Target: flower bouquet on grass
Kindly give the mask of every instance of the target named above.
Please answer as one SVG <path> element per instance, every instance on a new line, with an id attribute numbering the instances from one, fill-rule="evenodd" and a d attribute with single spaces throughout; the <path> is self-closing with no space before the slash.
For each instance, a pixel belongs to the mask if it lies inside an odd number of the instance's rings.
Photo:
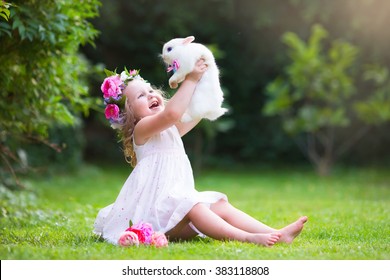
<path id="1" fill-rule="evenodd" d="M 118 241 L 118 245 L 125 247 L 143 245 L 149 245 L 153 246 L 157 248 L 164 247 L 168 246 L 168 241 L 164 233 L 158 232 L 154 232 L 151 224 L 147 223 L 140 222 L 134 225 L 130 224 L 130 227 L 125 230 L 121 235 Z"/>

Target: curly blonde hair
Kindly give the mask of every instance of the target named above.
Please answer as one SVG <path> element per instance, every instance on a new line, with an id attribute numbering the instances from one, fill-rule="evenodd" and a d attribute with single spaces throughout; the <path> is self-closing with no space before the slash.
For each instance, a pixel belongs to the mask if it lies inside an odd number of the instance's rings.
<path id="1" fill-rule="evenodd" d="M 126 160 L 133 168 L 137 164 L 137 160 L 136 155 L 134 149 L 134 144 L 133 140 L 134 134 L 134 130 L 135 126 L 139 120 L 137 120 L 135 116 L 131 105 L 126 97 L 126 103 L 125 101 L 123 116 L 124 122 L 120 129 L 120 139 L 123 144 L 123 152 Z M 165 102 L 167 101 L 165 92 L 159 88 L 151 87 L 156 91 L 163 97 Z"/>
<path id="2" fill-rule="evenodd" d="M 131 164 L 132 167 L 136 167 L 135 166 L 137 162 L 136 155 L 134 151 L 133 142 L 133 134 L 135 125 L 137 121 L 135 117 L 132 109 L 130 104 L 128 103 L 126 98 L 125 107 L 125 111 L 123 115 L 125 121 L 124 122 L 120 130 L 121 130 L 121 140 L 123 143 L 123 151 L 125 158 L 126 161 Z"/>

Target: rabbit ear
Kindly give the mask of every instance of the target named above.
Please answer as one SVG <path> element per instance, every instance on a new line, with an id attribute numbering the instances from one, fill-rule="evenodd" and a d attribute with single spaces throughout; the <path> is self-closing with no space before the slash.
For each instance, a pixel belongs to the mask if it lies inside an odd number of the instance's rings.
<path id="1" fill-rule="evenodd" d="M 195 37 L 194 36 L 191 36 L 187 37 L 184 39 L 182 44 L 185 45 L 191 43 L 193 40 L 194 42 Z"/>

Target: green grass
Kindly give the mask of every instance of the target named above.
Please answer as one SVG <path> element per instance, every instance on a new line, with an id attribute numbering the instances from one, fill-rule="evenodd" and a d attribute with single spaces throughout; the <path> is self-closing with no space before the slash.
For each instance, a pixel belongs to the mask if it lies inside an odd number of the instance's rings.
<path id="1" fill-rule="evenodd" d="M 152 247 L 120 248 L 98 240 L 92 233 L 92 226 L 98 210 L 114 201 L 128 173 L 125 168 L 106 168 L 86 166 L 74 174 L 53 176 L 48 178 L 35 178 L 28 181 L 30 191 L 12 192 L 0 189 L 0 255 L 1 259 L 144 259 L 198 259 L 202 260 L 215 259 L 225 260 L 232 259 L 268 259 L 272 260 L 285 259 L 305 260 L 318 259 L 336 260 L 355 259 L 390 259 L 390 175 L 385 168 L 361 168 L 336 170 L 331 177 L 325 178 L 318 177 L 308 168 L 279 169 L 261 168 L 249 170 L 226 171 L 220 170 L 203 172 L 196 180 L 198 190 L 214 190 L 226 193 L 232 204 L 262 221 L 272 227 L 279 228 L 293 221 L 301 215 L 309 215 L 309 221 L 301 234 L 292 245 L 278 244 L 270 249 L 250 244 L 216 241 L 209 238 L 180 243 L 170 243 L 168 248 L 157 249 Z"/>

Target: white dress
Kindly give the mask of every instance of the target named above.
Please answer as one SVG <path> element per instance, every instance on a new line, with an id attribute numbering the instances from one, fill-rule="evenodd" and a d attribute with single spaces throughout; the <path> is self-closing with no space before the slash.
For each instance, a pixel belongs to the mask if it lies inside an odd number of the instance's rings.
<path id="1" fill-rule="evenodd" d="M 204 203 L 208 205 L 222 199 L 228 200 L 225 194 L 209 191 L 199 192 L 195 190 L 194 181 L 191 165 L 185 152 L 182 140 L 175 125 L 150 138 L 144 145 L 133 145 L 138 162 L 122 188 L 115 202 L 99 211 L 94 226 L 94 232 L 110 243 L 116 244 L 122 232 L 129 227 L 130 219 L 134 224 L 141 221 L 152 224 L 154 231 L 166 232 L 176 226 L 197 203 Z"/>

